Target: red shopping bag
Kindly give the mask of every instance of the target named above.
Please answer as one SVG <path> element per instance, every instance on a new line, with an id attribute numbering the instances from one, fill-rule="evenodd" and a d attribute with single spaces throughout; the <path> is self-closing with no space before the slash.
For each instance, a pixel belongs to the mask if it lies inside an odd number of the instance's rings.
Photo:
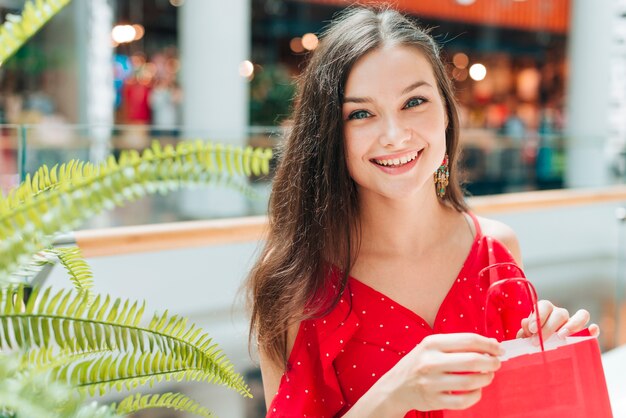
<path id="1" fill-rule="evenodd" d="M 505 352 L 501 368 L 497 371 L 491 384 L 482 390 L 481 400 L 470 408 L 458 411 L 444 411 L 444 418 L 587 418 L 612 418 L 612 413 L 597 340 L 593 337 L 577 336 L 567 337 L 564 342 L 555 336 L 544 342 L 539 332 L 540 347 L 533 345 L 528 338 L 502 342 Z M 534 287 L 525 279 L 519 267 L 508 263 L 502 263 L 488 267 L 480 273 L 495 267 L 502 271 L 501 267 L 508 269 L 512 266 L 519 270 L 520 276 L 497 281 L 490 287 L 487 297 L 487 306 L 492 295 L 498 292 L 498 287 L 515 285 L 524 287 L 530 296 L 537 312 L 537 297 Z"/>

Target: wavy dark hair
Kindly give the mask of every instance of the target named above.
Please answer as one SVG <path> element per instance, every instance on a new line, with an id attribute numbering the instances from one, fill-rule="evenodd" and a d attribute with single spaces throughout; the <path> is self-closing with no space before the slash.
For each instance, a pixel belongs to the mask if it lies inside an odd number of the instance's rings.
<path id="1" fill-rule="evenodd" d="M 344 86 L 351 68 L 365 54 L 384 45 L 402 45 L 417 48 L 431 63 L 447 113 L 446 145 L 450 167 L 449 185 L 442 202 L 460 211 L 467 210 L 455 165 L 458 158 L 458 136 L 459 122 L 452 84 L 445 71 L 438 46 L 428 32 L 397 11 L 387 8 L 380 9 L 355 7 L 344 10 L 328 26 L 298 81 L 298 89 L 292 117 L 292 126 L 279 154 L 280 160 L 274 180 L 269 206 L 269 235 L 265 246 L 246 283 L 248 299 L 251 312 L 250 341 L 256 336 L 260 349 L 274 361 L 286 363 L 287 329 L 305 319 L 325 315 L 336 305 L 346 285 L 357 243 L 351 242 L 351 237 L 358 236 L 359 211 L 356 186 L 349 174 L 345 159 L 342 112 Z M 336 294 L 327 299 L 316 296 L 328 294 L 331 265 L 343 271 Z"/>

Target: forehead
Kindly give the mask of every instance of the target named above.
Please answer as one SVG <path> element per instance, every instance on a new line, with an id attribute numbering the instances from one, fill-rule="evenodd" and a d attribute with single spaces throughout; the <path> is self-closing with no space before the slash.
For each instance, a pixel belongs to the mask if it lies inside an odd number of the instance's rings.
<path id="1" fill-rule="evenodd" d="M 432 66 L 424 53 L 415 47 L 400 45 L 378 48 L 369 52 L 356 61 L 348 75 L 345 88 L 345 95 L 357 96 L 374 94 L 378 91 L 387 91 L 391 92 L 400 91 L 417 81 L 425 81 L 437 89 L 437 83 Z"/>

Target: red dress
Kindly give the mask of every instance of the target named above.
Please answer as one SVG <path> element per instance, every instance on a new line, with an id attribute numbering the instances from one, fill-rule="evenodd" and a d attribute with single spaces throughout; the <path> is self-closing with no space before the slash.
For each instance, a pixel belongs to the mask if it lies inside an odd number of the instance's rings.
<path id="1" fill-rule="evenodd" d="M 439 308 L 432 328 L 417 314 L 351 276 L 347 288 L 336 307 L 325 317 L 302 321 L 278 390 L 269 408 L 267 417 L 341 417 L 384 374 L 428 335 L 443 333 L 473 332 L 503 340 L 515 338 L 522 319 L 530 314 L 532 306 L 521 286 L 503 286 L 486 308 L 486 291 L 494 281 L 508 277 L 518 277 L 511 272 L 516 269 L 505 265 L 479 277 L 479 273 L 484 267 L 497 263 L 515 263 L 512 255 L 502 243 L 490 237 L 482 235 L 479 224 L 474 215 L 470 214 L 475 223 L 476 237 L 462 268 Z M 441 417 L 441 411 L 409 411 L 404 418 Z M 337 283 L 343 272 L 334 268 L 330 282 Z"/>

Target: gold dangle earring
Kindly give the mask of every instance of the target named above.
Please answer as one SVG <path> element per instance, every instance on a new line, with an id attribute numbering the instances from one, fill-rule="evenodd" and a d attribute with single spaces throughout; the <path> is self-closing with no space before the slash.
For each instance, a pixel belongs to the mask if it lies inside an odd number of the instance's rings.
<path id="1" fill-rule="evenodd" d="M 434 174 L 434 180 L 436 188 L 436 192 L 438 197 L 443 198 L 446 192 L 446 188 L 449 183 L 449 163 L 447 152 L 441 165 Z"/>

